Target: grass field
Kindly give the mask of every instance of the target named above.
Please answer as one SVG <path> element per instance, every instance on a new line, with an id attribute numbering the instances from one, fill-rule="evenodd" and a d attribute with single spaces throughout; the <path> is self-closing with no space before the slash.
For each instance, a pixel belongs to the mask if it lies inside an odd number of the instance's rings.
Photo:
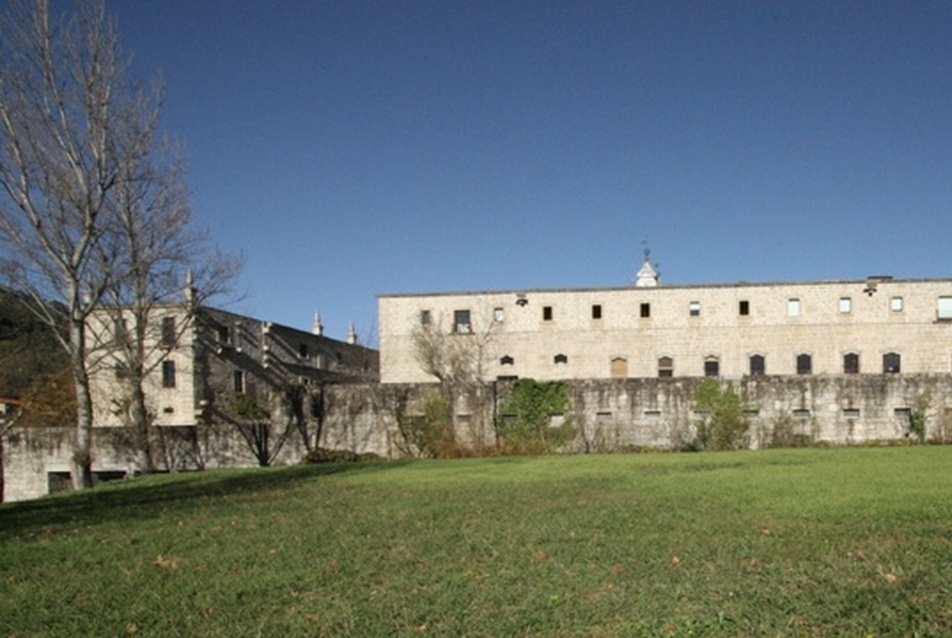
<path id="1" fill-rule="evenodd" d="M 35 502 L 0 505 L 0 636 L 316 636 L 467 635 L 480 636 L 801 635 L 898 636 L 952 634 L 952 446 L 878 449 L 771 450 L 758 452 L 537 457 L 315 466 L 150 477 Z"/>

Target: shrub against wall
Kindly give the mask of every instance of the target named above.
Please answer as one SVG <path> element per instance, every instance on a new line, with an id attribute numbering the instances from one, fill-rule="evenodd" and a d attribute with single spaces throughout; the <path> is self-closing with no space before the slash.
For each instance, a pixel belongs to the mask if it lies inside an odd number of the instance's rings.
<path id="1" fill-rule="evenodd" d="M 696 386 L 693 397 L 694 410 L 707 415 L 696 423 L 697 435 L 696 445 L 699 449 L 718 450 L 739 449 L 749 447 L 749 437 L 750 421 L 747 414 L 751 407 L 735 390 L 733 384 L 729 382 L 723 390 L 719 383 L 712 379 L 706 379 Z"/>
<path id="2" fill-rule="evenodd" d="M 566 444 L 574 438 L 576 431 L 570 414 L 571 404 L 565 384 L 561 381 L 539 382 L 529 379 L 520 379 L 515 382 L 510 395 L 501 410 L 501 418 L 497 428 L 503 453 L 545 453 L 554 451 Z"/>

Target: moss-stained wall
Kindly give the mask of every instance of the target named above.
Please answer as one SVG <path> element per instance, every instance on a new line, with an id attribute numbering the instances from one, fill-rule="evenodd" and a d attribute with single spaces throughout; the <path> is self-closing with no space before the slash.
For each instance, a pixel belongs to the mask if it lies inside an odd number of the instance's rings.
<path id="1" fill-rule="evenodd" d="M 749 446 L 756 449 L 780 442 L 850 444 L 911 438 L 909 418 L 912 411 L 925 409 L 927 439 L 945 442 L 952 438 L 952 375 L 868 375 L 763 376 L 734 381 L 734 389 L 743 396 L 751 423 Z M 492 450 L 496 443 L 496 424 L 506 417 L 501 413 L 512 386 L 508 381 L 454 390 L 434 384 L 340 384 L 310 389 L 319 400 L 309 403 L 304 431 L 296 427 L 287 433 L 274 464 L 297 463 L 313 446 L 375 454 L 388 459 L 415 456 L 418 452 L 403 434 L 408 420 L 421 415 L 427 398 L 438 392 L 452 402 L 456 441 L 476 452 Z M 696 422 L 704 416 L 694 411 L 693 394 L 701 378 L 564 381 L 572 404 L 570 417 L 579 433 L 565 449 L 570 452 L 620 451 L 645 448 L 678 449 L 693 441 Z M 34 498 L 49 492 L 52 476 L 68 472 L 73 433 L 71 429 L 12 429 L 3 436 L 4 500 Z M 154 456 L 161 470 L 177 471 L 256 466 L 255 456 L 233 425 L 215 423 L 154 429 Z M 93 470 L 106 477 L 129 471 L 134 462 L 125 428 L 108 427 L 95 429 Z M 286 426 L 276 422 L 274 432 L 276 442 Z"/>

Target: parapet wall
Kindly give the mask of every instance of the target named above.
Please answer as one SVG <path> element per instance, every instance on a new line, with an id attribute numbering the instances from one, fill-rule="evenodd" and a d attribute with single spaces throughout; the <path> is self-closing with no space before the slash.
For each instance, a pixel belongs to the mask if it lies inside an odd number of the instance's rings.
<path id="1" fill-rule="evenodd" d="M 910 436 L 910 413 L 925 405 L 927 437 L 936 440 L 949 440 L 952 409 L 952 375 L 881 375 L 763 376 L 733 381 L 735 389 L 749 406 L 750 448 L 766 447 L 782 433 L 801 442 L 851 444 L 882 440 L 899 440 Z M 677 449 L 694 439 L 695 425 L 704 415 L 694 411 L 693 397 L 699 378 L 646 379 L 565 381 L 572 402 L 572 418 L 580 434 L 568 447 L 571 452 L 606 452 L 646 448 Z M 405 419 L 422 413 L 425 400 L 442 389 L 436 384 L 373 384 L 325 386 L 320 410 L 309 415 L 306 424 L 289 430 L 274 458 L 273 464 L 296 464 L 312 446 L 372 454 L 388 459 L 412 456 L 418 453 L 400 432 Z M 4 501 L 34 498 L 66 485 L 73 440 L 72 429 L 12 429 L 3 436 Z M 259 464 L 249 444 L 234 427 L 224 424 L 153 428 L 153 458 L 161 471 L 186 471 L 228 467 L 249 467 Z M 496 382 L 452 396 L 457 440 L 476 450 L 493 447 L 497 438 L 495 427 L 512 386 L 510 382 Z M 127 430 L 118 426 L 93 430 L 93 469 L 102 480 L 136 473 Z M 287 424 L 273 426 L 269 444 L 276 447 Z"/>

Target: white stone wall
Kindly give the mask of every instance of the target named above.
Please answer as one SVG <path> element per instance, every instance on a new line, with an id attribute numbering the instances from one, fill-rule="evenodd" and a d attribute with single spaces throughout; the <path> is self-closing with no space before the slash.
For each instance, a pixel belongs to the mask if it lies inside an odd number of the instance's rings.
<path id="1" fill-rule="evenodd" d="M 751 407 L 750 447 L 765 447 L 780 422 L 792 423 L 793 433 L 812 443 L 855 444 L 871 441 L 894 441 L 909 438 L 908 411 L 925 404 L 927 437 L 947 443 L 952 439 L 952 374 L 766 376 L 735 381 L 735 388 Z M 642 448 L 675 449 L 692 440 L 699 414 L 694 411 L 693 393 L 701 378 L 684 377 L 667 379 L 585 380 L 567 382 L 572 409 L 571 417 L 580 434 L 566 449 L 572 452 L 621 451 Z M 312 441 L 320 428 L 319 447 L 373 454 L 392 459 L 415 453 L 401 434 L 400 418 L 421 414 L 427 397 L 441 389 L 434 384 L 362 384 L 325 387 L 325 410 L 320 424 L 311 417 L 308 427 Z M 35 498 L 47 493 L 50 472 L 68 472 L 72 451 L 73 429 L 12 429 L 3 438 L 4 500 Z M 233 427 L 221 423 L 190 428 L 154 428 L 154 457 L 160 469 L 177 471 L 256 466 L 256 459 Z M 511 385 L 496 382 L 482 388 L 481 401 L 469 396 L 456 396 L 453 407 L 458 439 L 476 450 L 494 445 L 496 426 Z M 134 469 L 130 449 L 122 428 L 96 428 L 93 440 L 93 472 L 122 472 Z M 298 463 L 307 448 L 296 431 L 286 442 L 274 464 Z"/>
<path id="2" fill-rule="evenodd" d="M 435 325 L 450 333 L 455 310 L 470 310 L 475 336 L 448 336 L 482 343 L 484 379 L 513 376 L 541 379 L 611 378 L 612 359 L 624 359 L 628 378 L 658 377 L 658 358 L 673 357 L 675 376 L 703 376 L 705 358 L 718 358 L 721 377 L 740 378 L 749 372 L 749 356 L 759 354 L 766 358 L 766 374 L 795 374 L 798 354 L 810 354 L 813 374 L 842 374 L 845 353 L 858 353 L 862 373 L 881 373 L 884 353 L 900 353 L 903 373 L 936 373 L 952 371 L 952 322 L 936 320 L 938 298 L 952 295 L 952 280 L 888 281 L 879 282 L 873 295 L 866 294 L 867 281 L 561 290 L 549 290 L 420 295 L 383 295 L 379 299 L 381 381 L 388 383 L 433 381 L 422 371 L 413 354 L 413 332 L 426 310 Z M 800 314 L 790 317 L 787 308 L 791 299 L 799 300 Z M 841 312 L 840 299 L 849 299 L 849 312 Z M 892 310 L 892 299 L 901 299 L 902 310 Z M 641 317 L 641 304 L 648 304 L 650 316 Z M 601 306 L 601 319 L 592 318 L 595 305 Z M 699 314 L 691 316 L 691 302 L 698 302 Z M 750 314 L 740 315 L 740 304 L 745 301 Z M 566 355 L 568 363 L 554 363 L 558 354 Z M 513 365 L 501 365 L 502 356 L 513 358 Z M 544 307 L 551 308 L 551 320 L 544 320 Z M 493 321 L 497 309 L 501 309 L 503 321 Z"/>

